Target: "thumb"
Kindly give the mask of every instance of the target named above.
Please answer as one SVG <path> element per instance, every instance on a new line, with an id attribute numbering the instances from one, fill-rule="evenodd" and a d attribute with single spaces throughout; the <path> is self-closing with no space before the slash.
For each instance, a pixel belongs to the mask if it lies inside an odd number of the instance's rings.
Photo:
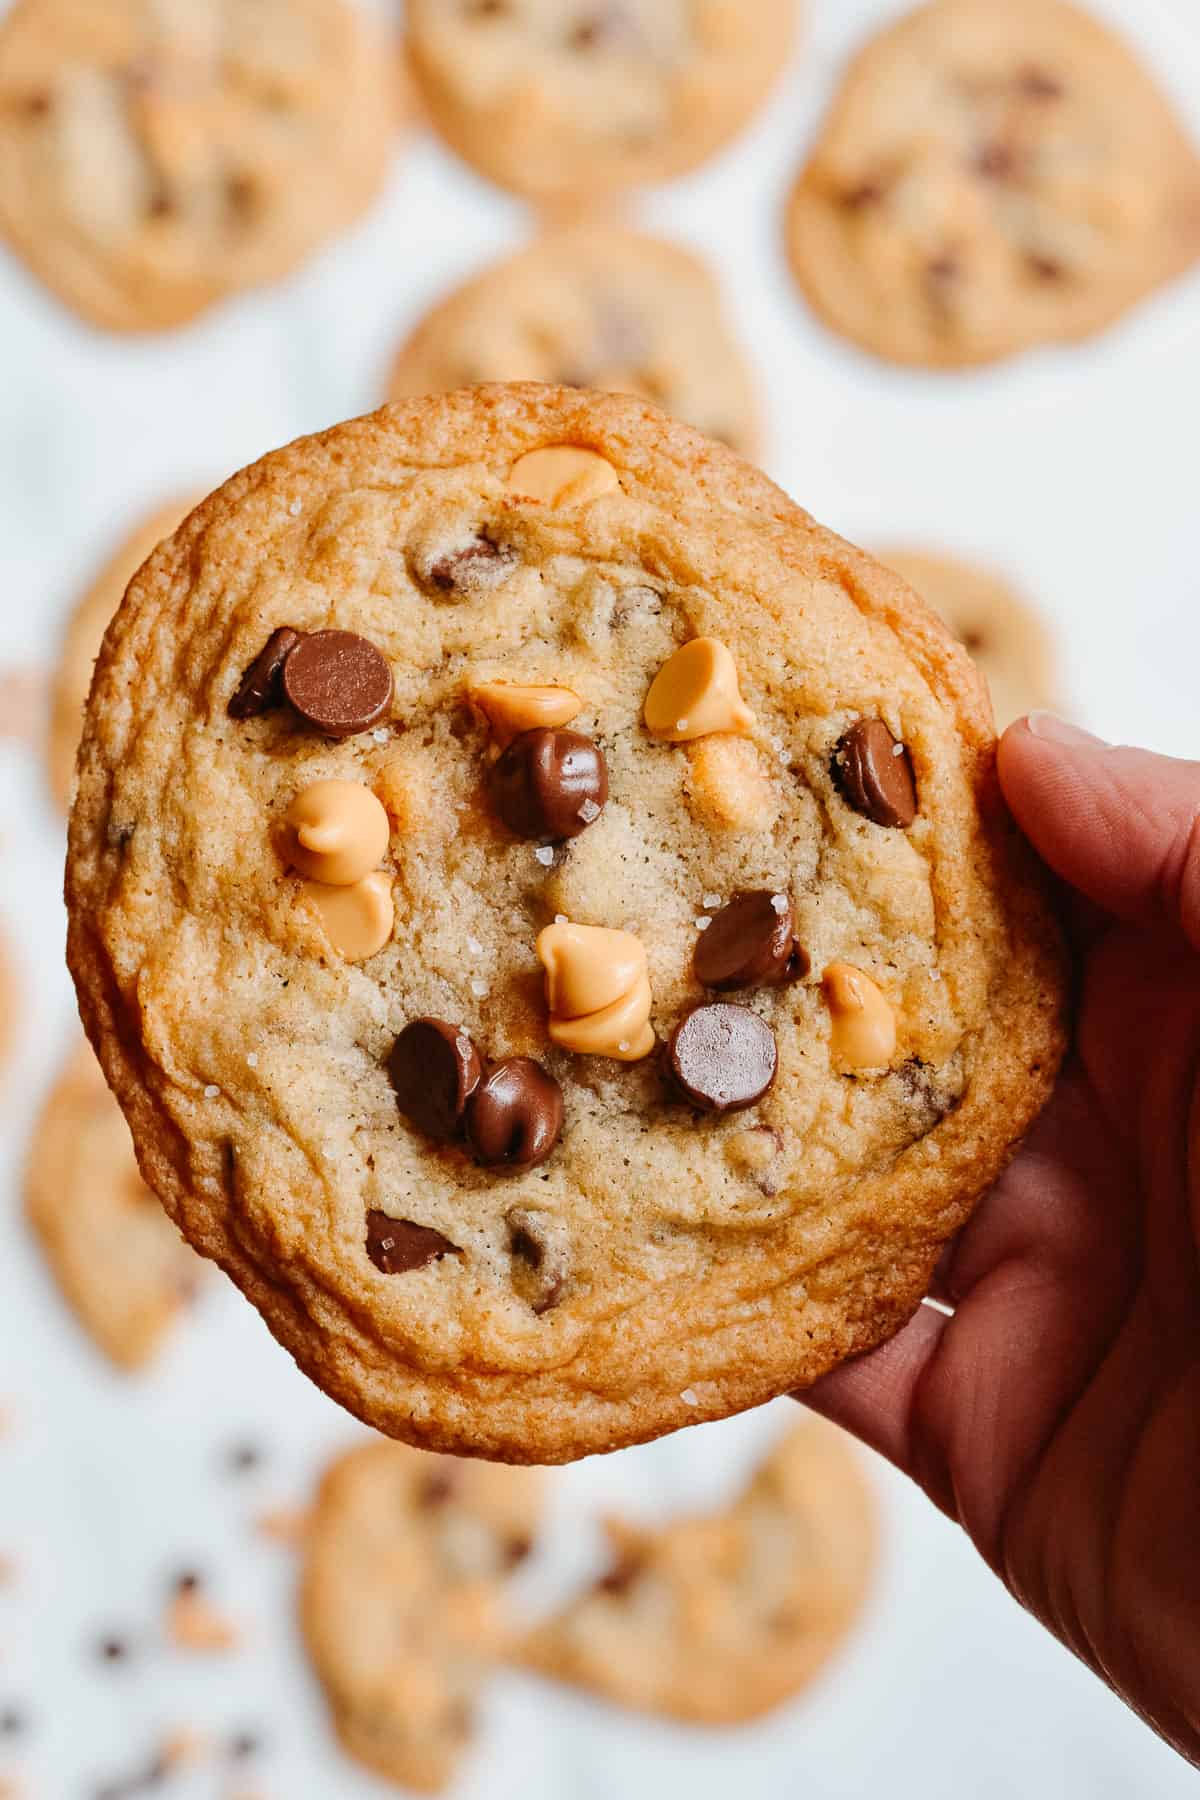
<path id="1" fill-rule="evenodd" d="M 1009 728 L 999 746 L 998 769 L 1004 793 L 1016 820 L 1044 860 L 1059 876 L 1109 913 L 1134 923 L 1173 923 L 1200 949 L 1200 765 L 1125 746 L 1114 747 L 1048 713 L 1034 713 Z"/>

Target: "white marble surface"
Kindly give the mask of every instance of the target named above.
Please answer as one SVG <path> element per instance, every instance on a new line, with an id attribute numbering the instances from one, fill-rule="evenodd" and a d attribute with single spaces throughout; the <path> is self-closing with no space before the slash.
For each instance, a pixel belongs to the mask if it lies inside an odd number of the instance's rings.
<path id="1" fill-rule="evenodd" d="M 385 1791 L 337 1756 L 292 1633 L 290 1554 L 254 1539 L 247 1522 L 263 1504 L 300 1497 L 326 1451 L 355 1437 L 355 1427 L 298 1375 L 239 1296 L 219 1282 L 152 1375 L 131 1383 L 107 1373 L 61 1309 L 19 1222 L 17 1184 L 29 1119 L 69 1035 L 72 1002 L 61 964 L 60 831 L 30 756 L 0 743 L 0 911 L 24 978 L 19 1055 L 0 1092 L 0 1394 L 14 1420 L 0 1447 L 0 1551 L 18 1561 L 17 1581 L 0 1592 L 0 1700 L 29 1706 L 36 1728 L 22 1743 L 0 1743 L 0 1775 L 23 1769 L 31 1796 L 70 1800 L 137 1762 L 165 1727 L 262 1728 L 270 1744 L 246 1785 L 272 1800 L 349 1800 Z M 788 287 L 779 242 L 779 209 L 790 173 L 844 52 L 893 0 L 807 0 L 807 41 L 772 106 L 732 155 L 643 203 L 644 219 L 713 253 L 726 270 L 734 313 L 761 365 L 771 416 L 769 467 L 817 516 L 862 541 L 905 538 L 979 554 L 1012 571 L 1051 613 L 1062 639 L 1074 708 L 1099 730 L 1183 754 L 1194 748 L 1200 581 L 1195 529 L 1200 280 L 1180 285 L 1094 345 L 955 380 L 882 370 L 823 334 Z M 523 233 L 521 209 L 469 177 L 429 140 L 402 149 L 387 196 L 356 230 L 287 284 L 228 306 L 181 334 L 145 342 L 101 338 L 74 323 L 0 256 L 0 666 L 46 661 L 75 590 L 123 526 L 157 498 L 222 476 L 270 446 L 373 404 L 395 335 L 444 285 Z M 1194 1793 L 1196 1779 L 1016 1609 L 958 1535 L 912 1489 L 878 1469 L 887 1540 L 884 1576 L 867 1623 L 839 1668 L 808 1697 L 760 1729 L 719 1736 L 653 1726 L 510 1677 L 495 1685 L 487 1735 L 461 1793 L 495 1800 L 681 1794 L 849 1800 L 873 1791 L 928 1800 L 1123 1800 Z M 551 1588 L 595 1551 L 591 1521 L 599 1505 L 694 1505 L 732 1484 L 757 1443 L 787 1419 L 783 1401 L 765 1413 L 568 1470 L 556 1479 L 554 1543 L 536 1587 Z M 97 1631 L 154 1632 L 164 1580 L 184 1563 L 211 1571 L 215 1597 L 248 1623 L 244 1650 L 204 1662 L 156 1651 L 109 1671 L 88 1653 Z M 1093 0 L 1139 38 L 1200 126 L 1200 21 L 1194 0 Z M 264 1471 L 237 1484 L 219 1472 L 220 1448 L 244 1434 L 270 1449 Z M 240 1783 L 210 1765 L 170 1791 L 226 1797 Z"/>

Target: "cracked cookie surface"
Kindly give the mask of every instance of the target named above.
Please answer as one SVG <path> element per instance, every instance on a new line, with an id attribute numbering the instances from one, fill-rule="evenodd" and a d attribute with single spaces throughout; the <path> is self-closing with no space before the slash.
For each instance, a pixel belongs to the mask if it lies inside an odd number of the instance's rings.
<path id="1" fill-rule="evenodd" d="M 758 437 L 755 381 L 733 336 L 716 278 L 699 258 L 678 246 L 609 226 L 588 225 L 554 233 L 484 270 L 440 301 L 408 337 L 393 365 L 389 399 L 494 381 L 531 380 L 636 394 L 746 455 L 752 455 Z"/>
<path id="2" fill-rule="evenodd" d="M 539 1508 L 539 1480 L 533 1472 L 427 1455 L 398 1445 L 377 1442 L 354 1449 L 333 1462 L 322 1481 L 306 1531 L 300 1609 L 305 1642 L 328 1701 L 336 1731 L 347 1752 L 388 1780 L 422 1791 L 438 1792 L 448 1784 L 471 1743 L 482 1682 L 491 1664 L 506 1649 L 510 1632 L 501 1612 L 504 1582 L 532 1549 Z"/>
<path id="3" fill-rule="evenodd" d="M 148 1364 L 191 1299 L 206 1270 L 141 1179 L 126 1124 L 90 1048 L 82 1041 L 73 1051 L 45 1101 L 28 1153 L 25 1181 L 26 1212 L 64 1299 L 94 1343 L 120 1368 L 134 1370 Z"/>
<path id="4" fill-rule="evenodd" d="M 384 48 L 363 12 L 336 0 L 18 0 L 0 23 L 0 230 L 33 271 L 71 308 L 96 325 L 120 331 L 147 331 L 179 325 L 230 293 L 280 278 L 364 209 L 382 182 L 396 125 L 396 83 Z"/>
<path id="5" fill-rule="evenodd" d="M 786 230 L 793 270 L 807 298 L 832 328 L 886 360 L 946 368 L 990 362 L 1040 345 L 1080 340 L 1102 329 L 1200 256 L 1200 158 L 1152 76 L 1117 35 L 1064 0 L 932 0 L 878 35 L 854 59 L 790 200 Z"/>
<path id="6" fill-rule="evenodd" d="M 517 193 L 542 201 L 595 197 L 680 175 L 706 159 L 738 131 L 761 103 L 786 62 L 794 31 L 795 0 L 566 0 L 482 0 L 409 0 L 408 44 L 416 81 L 433 123 L 457 152 L 482 174 Z"/>
<path id="7" fill-rule="evenodd" d="M 860 1457 L 845 1436 L 811 1418 L 788 1432 L 731 1503 L 710 1513 L 643 1527 L 618 1518 L 606 1522 L 614 1560 L 592 1586 L 526 1635 L 517 1654 L 523 1665 L 643 1711 L 704 1725 L 736 1725 L 759 1717 L 801 1693 L 837 1652 L 862 1611 L 876 1559 L 876 1518 Z"/>
<path id="8" fill-rule="evenodd" d="M 1049 1091 L 1063 1043 L 1061 951 L 1040 878 L 999 800 L 987 698 L 961 647 L 897 577 L 825 530 L 737 456 L 631 398 L 517 384 L 398 404 L 267 457 L 204 501 L 134 580 L 104 643 L 88 709 L 68 860 L 69 957 L 87 1027 L 132 1124 L 145 1173 L 194 1244 L 223 1263 L 313 1379 L 372 1424 L 417 1443 L 520 1461 L 559 1461 L 725 1414 L 801 1385 L 895 1330 L 918 1304 L 941 1246 L 996 1175 Z M 500 749 L 476 693 L 525 707 L 568 690 L 570 728 L 535 727 Z M 439 1105 L 417 1117 L 400 1047 L 418 1022 Z M 340 951 L 323 900 L 363 890 L 371 933 Z M 694 959 L 705 923 L 722 933 L 719 982 L 743 970 L 741 991 L 704 989 Z M 305 645 L 304 682 L 288 676 L 297 640 Z M 785 917 L 798 953 L 774 942 Z"/>

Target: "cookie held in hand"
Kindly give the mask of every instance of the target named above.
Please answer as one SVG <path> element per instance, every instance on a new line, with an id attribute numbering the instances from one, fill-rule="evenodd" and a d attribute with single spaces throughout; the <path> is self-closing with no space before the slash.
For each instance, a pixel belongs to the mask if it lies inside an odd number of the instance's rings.
<path id="1" fill-rule="evenodd" d="M 1038 871 L 1001 805 L 987 701 L 964 651 L 898 578 L 826 531 L 738 457 L 631 398 L 513 385 L 399 404 L 271 455 L 213 494 L 139 573 L 106 640 L 89 705 L 68 865 L 69 955 L 85 1019 L 157 1191 L 193 1243 L 224 1265 L 311 1377 L 372 1425 L 418 1444 L 517 1461 L 561 1461 L 732 1412 L 799 1386 L 898 1329 L 922 1298 L 941 1246 L 994 1179 L 1050 1090 L 1063 1042 L 1062 952 Z M 571 720 L 501 740 L 545 692 L 570 695 Z"/>

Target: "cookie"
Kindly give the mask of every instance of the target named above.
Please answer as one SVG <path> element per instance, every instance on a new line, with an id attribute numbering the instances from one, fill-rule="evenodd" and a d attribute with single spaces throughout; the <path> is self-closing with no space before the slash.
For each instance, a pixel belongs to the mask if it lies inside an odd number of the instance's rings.
<path id="1" fill-rule="evenodd" d="M 999 731 L 1030 711 L 1040 708 L 1055 709 L 1059 682 L 1053 641 L 1043 617 L 995 573 L 941 554 L 916 550 L 884 548 L 878 552 L 880 559 L 917 590 L 963 644 L 986 679 Z"/>
<path id="2" fill-rule="evenodd" d="M 828 326 L 887 360 L 944 369 L 986 363 L 1041 345 L 1081 340 L 1105 327 L 1200 255 L 1200 161 L 1158 86 L 1120 38 L 1086 14 L 1060 0 L 933 0 L 883 31 L 854 60 L 790 200 L 786 230 L 792 267 L 805 295 Z"/>
<path id="3" fill-rule="evenodd" d="M 542 0 L 488 0 L 465 6 L 458 0 L 409 0 L 409 48 L 416 84 L 431 121 L 454 150 L 486 178 L 541 203 L 606 196 L 635 185 L 665 181 L 696 167 L 728 142 L 758 109 L 788 59 L 795 25 L 795 0 L 572 0 L 549 6 Z"/>
<path id="4" fill-rule="evenodd" d="M 758 441 L 756 391 L 748 365 L 732 336 L 717 281 L 701 260 L 676 246 L 611 226 L 592 225 L 553 233 L 476 276 L 437 304 L 403 344 L 392 370 L 389 399 L 438 392 L 488 381 L 533 380 L 637 394 L 749 456 Z"/>
<path id="5" fill-rule="evenodd" d="M 48 779 L 54 796 L 65 811 L 69 806 L 82 719 L 96 658 L 105 629 L 118 606 L 128 582 L 153 549 L 177 527 L 195 502 L 191 500 L 164 505 L 141 522 L 123 541 L 75 607 L 68 620 L 51 686 L 49 722 L 45 749 Z"/>
<path id="6" fill-rule="evenodd" d="M 46 1099 L 30 1145 L 25 1175 L 26 1213 L 63 1297 L 95 1345 L 119 1368 L 132 1371 L 149 1363 L 193 1295 L 204 1268 L 141 1179 L 126 1124 L 89 1047 L 79 1043 Z"/>
<path id="7" fill-rule="evenodd" d="M 221 1262 L 311 1376 L 372 1425 L 428 1447 L 547 1463 L 630 1443 L 790 1391 L 893 1332 L 919 1304 L 941 1245 L 994 1178 L 1049 1091 L 1063 1043 L 1061 951 L 1038 873 L 999 801 L 988 699 L 964 651 L 899 578 L 827 532 L 735 454 L 629 397 L 517 384 L 400 403 L 269 456 L 210 497 L 140 571 L 105 641 L 89 703 L 68 855 L 69 955 L 83 1013 L 157 1190 L 194 1245 Z"/>
<path id="8" fill-rule="evenodd" d="M 531 1551 L 538 1513 L 539 1483 L 533 1471 L 441 1458 L 377 1440 L 340 1457 L 325 1474 L 306 1532 L 300 1609 L 304 1638 L 344 1750 L 378 1774 L 407 1788 L 436 1793 L 449 1783 L 474 1734 L 479 1689 L 494 1659 L 507 1648 L 510 1634 L 501 1610 L 505 1580 Z"/>
<path id="9" fill-rule="evenodd" d="M 21 996 L 6 932 L 0 930 L 0 1072 L 3 1072 L 10 1059 L 15 1038 L 15 1026 L 20 1005 Z"/>
<path id="10" fill-rule="evenodd" d="M 861 1614 L 876 1560 L 876 1515 L 858 1457 L 844 1436 L 814 1420 L 791 1429 L 732 1504 L 711 1514 L 674 1519 L 656 1528 L 609 1520 L 613 1561 L 591 1587 L 530 1633 L 518 1649 L 523 1665 L 635 1709 L 703 1725 L 736 1725 L 759 1717 L 796 1696 L 828 1664 Z"/>
<path id="11" fill-rule="evenodd" d="M 95 325 L 118 331 L 150 331 L 180 325 L 231 293 L 282 277 L 364 210 L 382 183 L 395 133 L 396 86 L 393 64 L 363 10 L 342 0 L 192 0 L 149 5 L 148 0 L 17 0 L 0 23 L 0 234 L 66 305 Z"/>

